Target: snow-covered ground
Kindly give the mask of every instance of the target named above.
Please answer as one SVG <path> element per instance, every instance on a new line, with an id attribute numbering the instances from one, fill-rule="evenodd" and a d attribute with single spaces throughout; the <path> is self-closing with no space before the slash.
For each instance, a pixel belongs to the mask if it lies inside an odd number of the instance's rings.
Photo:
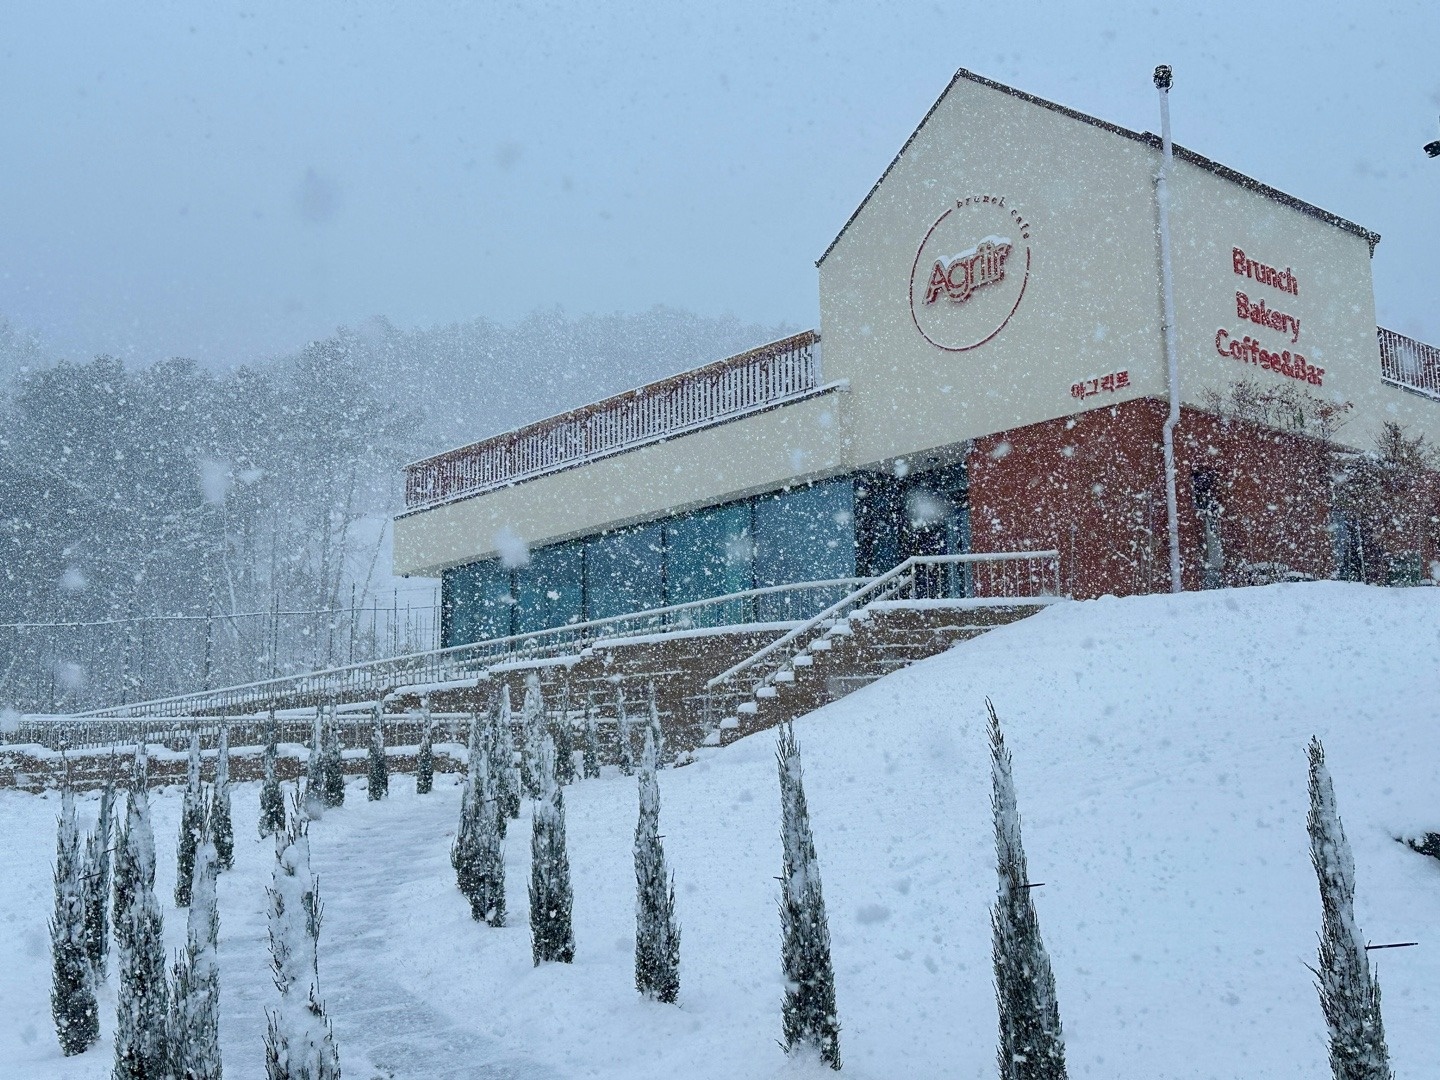
<path id="1" fill-rule="evenodd" d="M 1327 1074 L 1324 1030 L 1309 972 L 1321 910 L 1306 847 L 1305 741 L 1322 736 L 1357 864 L 1359 924 L 1373 943 L 1418 940 L 1420 946 L 1375 953 L 1395 1074 L 1404 1080 L 1440 1076 L 1433 1038 L 1440 1029 L 1440 862 L 1410 852 L 1393 837 L 1440 829 L 1440 589 L 1388 590 L 1322 583 L 1061 605 L 886 679 L 797 723 L 832 932 L 846 1074 L 862 1077 L 993 1077 L 996 1068 L 987 907 L 995 891 L 983 701 L 990 695 L 1007 727 L 1042 929 L 1055 967 L 1072 1077 L 1315 1077 Z M 681 1005 L 644 1003 L 632 991 L 634 780 L 613 774 L 566 789 L 578 952 L 574 966 L 531 967 L 526 912 L 529 820 L 513 825 L 508 848 L 510 926 L 496 931 L 471 921 L 447 860 L 460 791 L 447 776 L 427 798 L 395 775 L 389 800 L 369 804 L 360 785 L 311 832 L 325 906 L 320 970 L 347 1077 L 735 1078 L 812 1075 L 779 1051 L 778 804 L 772 733 L 762 733 L 662 777 L 662 829 L 675 874 L 683 936 Z M 58 799 L 0 792 L 0 1073 L 43 1080 L 108 1076 L 114 992 L 102 1005 L 105 1040 L 80 1059 L 61 1059 L 48 1014 L 49 867 Z M 270 1000 L 262 914 L 272 848 L 254 836 L 257 789 L 236 789 L 237 868 L 220 881 L 224 1072 L 234 1080 L 262 1076 L 263 1009 Z M 177 943 L 183 920 L 170 907 L 178 794 L 155 797 L 168 935 Z"/>

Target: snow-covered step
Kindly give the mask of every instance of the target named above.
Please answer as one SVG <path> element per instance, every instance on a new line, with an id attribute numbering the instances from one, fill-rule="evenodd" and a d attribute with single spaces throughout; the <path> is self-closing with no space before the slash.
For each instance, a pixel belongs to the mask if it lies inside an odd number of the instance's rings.
<path id="1" fill-rule="evenodd" d="M 821 637 L 810 643 L 807 647 L 811 652 L 825 652 L 833 649 L 833 643 L 825 638 Z"/>
<path id="2" fill-rule="evenodd" d="M 740 714 L 753 715 L 758 712 L 758 703 L 754 701 L 747 701 L 739 704 L 737 710 Z"/>
<path id="3" fill-rule="evenodd" d="M 853 629 L 849 621 L 842 620 L 837 622 L 827 633 L 826 637 L 847 637 L 853 635 Z"/>
<path id="4" fill-rule="evenodd" d="M 776 683 L 793 683 L 795 679 L 795 672 L 790 669 L 783 669 L 774 673 L 773 680 Z"/>
<path id="5" fill-rule="evenodd" d="M 812 655 L 800 654 L 791 659 L 792 667 L 798 668 L 811 667 L 815 661 Z"/>
<path id="6" fill-rule="evenodd" d="M 731 730 L 739 727 L 739 718 L 735 716 L 730 716 L 722 719 L 719 724 L 719 728 L 723 730 Z M 743 711 L 743 704 L 740 709 Z"/>
<path id="7" fill-rule="evenodd" d="M 755 689 L 755 697 L 761 699 L 771 699 L 777 697 L 778 693 L 774 685 L 762 686 Z"/>

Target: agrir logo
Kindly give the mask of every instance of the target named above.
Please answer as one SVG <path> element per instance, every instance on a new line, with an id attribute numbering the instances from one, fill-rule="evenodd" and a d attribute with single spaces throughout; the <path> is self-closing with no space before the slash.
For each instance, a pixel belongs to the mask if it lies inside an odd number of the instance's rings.
<path id="1" fill-rule="evenodd" d="M 910 305 L 915 326 L 928 341 L 945 351 L 962 352 L 990 341 L 1010 321 L 1024 294 L 1031 266 L 1030 222 L 1001 195 L 976 195 L 958 199 L 928 229 L 916 255 L 910 282 Z"/>
<path id="2" fill-rule="evenodd" d="M 1003 281 L 1005 274 L 1005 263 L 1014 246 L 1008 237 L 988 236 L 978 244 L 948 259 L 940 258 L 935 261 L 925 296 L 924 304 L 932 304 L 943 295 L 952 303 L 963 303 L 969 300 L 976 289 Z"/>

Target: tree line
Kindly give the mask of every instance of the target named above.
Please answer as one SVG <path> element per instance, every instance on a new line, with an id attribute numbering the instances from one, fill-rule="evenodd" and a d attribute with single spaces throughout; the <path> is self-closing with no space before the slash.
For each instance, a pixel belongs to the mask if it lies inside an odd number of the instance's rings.
<path id="1" fill-rule="evenodd" d="M 70 710 L 256 679 L 370 656 L 364 636 L 324 619 L 236 619 L 238 613 L 339 611 L 389 595 L 389 567 L 381 560 L 380 532 L 400 504 L 399 468 L 406 462 L 780 336 L 787 330 L 657 308 L 637 315 L 569 316 L 557 310 L 536 313 L 511 327 L 483 319 L 444 327 L 402 331 L 379 319 L 310 344 L 296 353 L 219 372 L 178 357 L 138 367 L 104 355 L 86 361 L 56 360 L 0 319 L 0 704 L 33 711 Z"/>

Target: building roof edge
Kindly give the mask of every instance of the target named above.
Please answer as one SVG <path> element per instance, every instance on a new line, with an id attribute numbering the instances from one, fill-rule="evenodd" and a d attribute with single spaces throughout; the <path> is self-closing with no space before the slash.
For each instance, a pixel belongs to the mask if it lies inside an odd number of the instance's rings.
<path id="1" fill-rule="evenodd" d="M 989 88 L 1120 136 L 1158 148 L 1161 143 L 1160 137 L 1150 132 L 1137 132 L 985 77 L 960 67 L 955 74 L 815 263 L 818 268 L 833 250 L 909 148 L 944 99 L 961 79 Z M 1273 187 L 1189 149 L 1176 144 L 1173 149 L 1181 159 L 1214 173 L 1224 179 L 1365 239 L 1372 256 L 1381 236 L 1349 220 Z"/>

